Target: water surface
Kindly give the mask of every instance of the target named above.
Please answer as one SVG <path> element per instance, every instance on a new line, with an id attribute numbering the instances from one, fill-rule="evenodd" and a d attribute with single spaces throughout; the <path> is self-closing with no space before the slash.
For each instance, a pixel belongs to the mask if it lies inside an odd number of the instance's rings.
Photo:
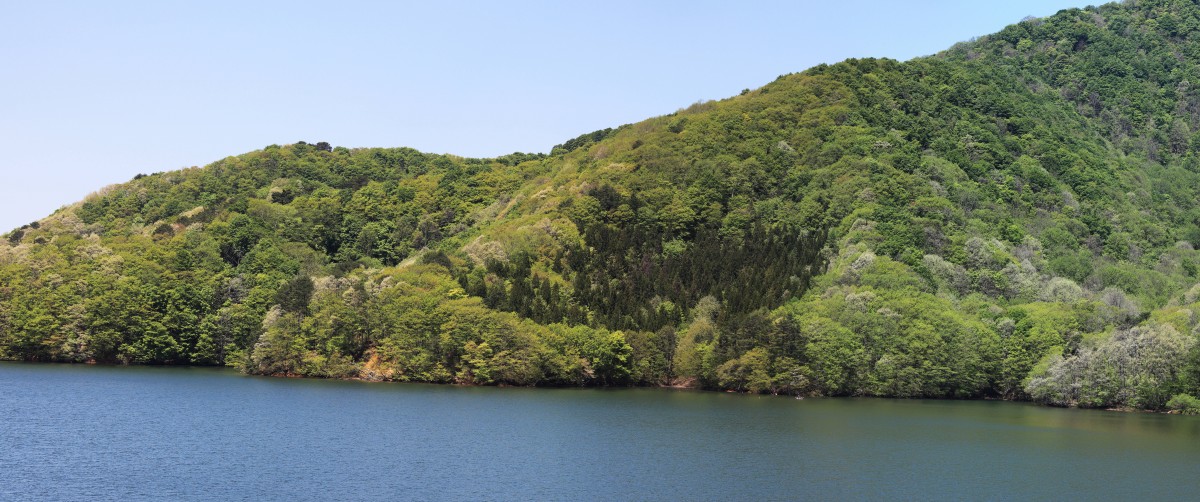
<path id="1" fill-rule="evenodd" d="M 246 377 L 224 369 L 112 367 L 0 363 L 0 500 L 52 499 L 293 500 L 559 500 L 1036 499 L 1193 499 L 1200 490 L 1200 417 L 1047 408 L 1007 402 L 788 398 L 652 389 L 611 390 L 484 388 Z"/>

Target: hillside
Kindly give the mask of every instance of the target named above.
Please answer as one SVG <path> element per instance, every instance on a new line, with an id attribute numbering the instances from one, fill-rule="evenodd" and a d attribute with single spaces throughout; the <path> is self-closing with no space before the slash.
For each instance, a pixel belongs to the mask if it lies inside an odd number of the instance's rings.
<path id="1" fill-rule="evenodd" d="M 1185 394 L 1200 395 L 1200 251 L 1200 8 L 1188 1 L 1141 1 L 1062 11 L 910 62 L 862 58 L 808 69 L 728 99 L 695 104 L 670 115 L 579 136 L 542 153 L 473 160 L 401 149 L 347 149 L 322 143 L 273 146 L 198 168 L 148 175 L 111 187 L 7 235 L 0 245 L 0 357 L 26 360 L 150 364 L 235 365 L 248 373 L 384 380 L 526 385 L 690 385 L 715 389 L 819 395 L 1033 399 L 1048 404 L 1156 409 L 1194 406 Z"/>

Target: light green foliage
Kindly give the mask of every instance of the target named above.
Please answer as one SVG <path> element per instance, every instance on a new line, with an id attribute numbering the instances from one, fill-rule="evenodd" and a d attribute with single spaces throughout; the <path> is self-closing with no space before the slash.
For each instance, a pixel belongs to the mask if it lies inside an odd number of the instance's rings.
<path id="1" fill-rule="evenodd" d="M 738 358 L 729 360 L 717 368 L 718 380 L 721 387 L 735 390 L 756 393 L 765 392 L 774 389 L 774 380 L 770 373 L 770 356 L 764 348 L 756 348 L 749 351 Z"/>
<path id="2" fill-rule="evenodd" d="M 864 283 L 879 285 L 883 274 L 888 277 L 887 287 L 861 286 L 833 286 L 820 295 L 787 306 L 776 313 L 779 325 L 791 325 L 806 343 L 795 357 L 807 366 L 814 391 L 818 393 L 915 397 L 968 397 L 986 394 L 998 370 L 996 362 L 1002 354 L 1002 341 L 991 327 L 957 311 L 953 304 L 926 291 L 914 270 L 886 258 L 860 255 L 846 267 Z"/>
<path id="3" fill-rule="evenodd" d="M 1009 309 L 1002 318 L 995 320 L 996 329 L 1000 338 L 1001 358 L 996 386 L 1001 395 L 1011 397 L 1020 396 L 1026 379 L 1035 365 L 1049 355 L 1062 353 L 1064 347 L 1078 343 L 1082 324 L 1076 311 L 1055 303 L 1031 303 Z"/>
<path id="4" fill-rule="evenodd" d="M 1168 409 L 1187 415 L 1200 415 L 1200 400 L 1188 394 L 1177 394 L 1170 399 L 1166 405 Z"/>
<path id="5" fill-rule="evenodd" d="M 830 319 L 813 315 L 801 317 L 795 321 L 801 335 L 806 341 L 804 351 L 807 357 L 812 377 L 810 379 L 818 393 L 831 395 L 855 394 L 864 366 L 868 363 L 859 336 Z"/>
<path id="6" fill-rule="evenodd" d="M 619 331 L 615 331 L 602 338 L 594 339 L 592 345 L 587 352 L 597 379 L 603 384 L 607 385 L 624 384 L 628 383 L 631 375 L 631 364 L 630 357 L 633 349 L 627 342 L 624 334 Z"/>
<path id="7" fill-rule="evenodd" d="M 678 335 L 672 366 L 674 371 L 672 376 L 685 380 L 695 379 L 704 382 L 713 380 L 715 370 L 713 349 L 720 341 L 720 334 L 714 321 L 719 312 L 720 306 L 714 297 L 706 297 L 701 299 L 693 309 L 693 318 L 684 331 Z"/>

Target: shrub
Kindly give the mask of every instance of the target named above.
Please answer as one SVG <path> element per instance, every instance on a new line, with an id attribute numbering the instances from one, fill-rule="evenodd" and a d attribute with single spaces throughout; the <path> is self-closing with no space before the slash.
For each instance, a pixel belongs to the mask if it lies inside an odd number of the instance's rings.
<path id="1" fill-rule="evenodd" d="M 1187 415 L 1200 415 L 1200 399 L 1184 393 L 1173 396 L 1167 403 L 1167 407 L 1171 410 Z"/>

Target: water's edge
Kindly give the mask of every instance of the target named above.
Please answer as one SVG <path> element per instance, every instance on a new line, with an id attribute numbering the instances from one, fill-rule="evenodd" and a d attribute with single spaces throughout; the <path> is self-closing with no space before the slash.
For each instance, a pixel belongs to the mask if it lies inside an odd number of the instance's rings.
<path id="1" fill-rule="evenodd" d="M 413 384 L 471 388 L 573 389 L 657 389 L 689 391 L 711 393 L 802 399 L 888 399 L 918 401 L 975 402 L 1001 402 L 1022 403 L 1052 409 L 1069 409 L 1126 413 L 1139 413 L 1161 415 L 1184 415 L 1174 410 L 1157 410 L 1122 407 L 1107 408 L 1063 407 L 1021 399 L 1009 399 L 997 397 L 985 397 L 960 399 L 940 397 L 925 397 L 913 398 L 890 396 L 825 396 L 770 394 L 760 394 L 730 390 L 705 389 L 693 386 L 664 384 L 655 386 L 555 386 L 551 385 L 531 386 L 519 386 L 503 384 L 492 385 L 414 381 L 378 380 L 359 378 L 333 378 L 315 377 L 292 374 L 255 374 L 243 372 L 232 366 L 223 366 L 120 364 L 89 362 L 33 361 L 0 359 L 0 363 L 78 367 L 204 369 L 228 371 L 245 377 L 258 378 L 359 382 L 367 384 Z"/>

